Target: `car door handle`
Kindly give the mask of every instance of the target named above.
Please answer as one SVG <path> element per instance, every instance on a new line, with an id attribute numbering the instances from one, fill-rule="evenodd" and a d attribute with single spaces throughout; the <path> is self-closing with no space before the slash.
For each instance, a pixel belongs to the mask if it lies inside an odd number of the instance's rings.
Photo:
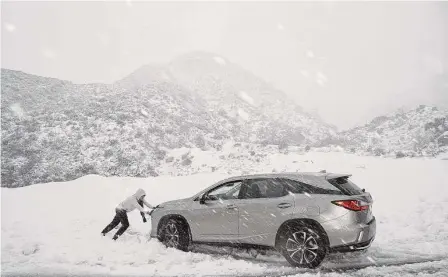
<path id="1" fill-rule="evenodd" d="M 228 209 L 237 209 L 237 206 L 233 204 L 230 204 L 225 207 Z"/>
<path id="2" fill-rule="evenodd" d="M 277 207 L 283 209 L 288 208 L 292 206 L 290 203 L 281 203 L 277 205 Z"/>

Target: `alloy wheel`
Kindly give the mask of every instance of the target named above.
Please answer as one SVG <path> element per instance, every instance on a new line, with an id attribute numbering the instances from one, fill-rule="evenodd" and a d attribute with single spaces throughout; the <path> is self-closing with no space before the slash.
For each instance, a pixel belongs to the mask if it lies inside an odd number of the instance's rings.
<path id="1" fill-rule="evenodd" d="M 166 224 L 165 232 L 164 237 L 165 235 L 165 241 L 167 246 L 177 248 L 179 245 L 179 232 L 177 227 L 175 223 L 171 222 L 167 225 Z"/>
<path id="2" fill-rule="evenodd" d="M 317 258 L 318 254 L 319 247 L 316 241 L 316 238 L 312 236 L 313 235 L 304 231 L 294 232 L 287 240 L 286 245 L 286 250 L 289 257 L 295 261 L 300 264 L 309 264 L 313 262 Z"/>

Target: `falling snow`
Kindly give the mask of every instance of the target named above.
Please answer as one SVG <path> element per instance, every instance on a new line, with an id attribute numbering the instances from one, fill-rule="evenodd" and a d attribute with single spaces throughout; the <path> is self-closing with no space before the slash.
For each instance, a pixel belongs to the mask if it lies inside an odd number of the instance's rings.
<path id="1" fill-rule="evenodd" d="M 148 112 L 146 110 L 142 109 L 141 110 L 141 114 L 147 117 L 149 116 Z"/>
<path id="2" fill-rule="evenodd" d="M 238 109 L 238 113 L 239 117 L 246 121 L 249 120 L 249 116 L 250 117 L 248 113 L 242 109 Z"/>
<path id="3" fill-rule="evenodd" d="M 16 30 L 16 26 L 14 24 L 8 23 L 4 23 L 4 26 L 6 30 L 7 31 L 12 33 L 13 32 Z"/>
<path id="4" fill-rule="evenodd" d="M 321 72 L 317 72 L 316 75 L 316 81 L 320 86 L 324 87 L 326 84 L 328 80 L 326 76 Z"/>
<path id="5" fill-rule="evenodd" d="M 225 64 L 226 66 L 226 62 L 224 58 L 217 56 L 216 56 L 212 59 L 214 59 L 214 61 L 220 65 L 224 66 Z"/>
<path id="6" fill-rule="evenodd" d="M 53 50 L 46 48 L 42 50 L 42 55 L 47 58 L 50 59 L 54 59 L 56 58 L 56 54 Z"/>
<path id="7" fill-rule="evenodd" d="M 21 103 L 16 103 L 10 106 L 11 111 L 15 114 L 16 117 L 20 118 L 24 117 L 25 113 L 20 104 Z"/>
<path id="8" fill-rule="evenodd" d="M 304 78 L 309 78 L 309 74 L 307 70 L 301 70 L 300 72 L 302 76 L 306 77 Z"/>
<path id="9" fill-rule="evenodd" d="M 250 96 L 244 91 L 241 91 L 240 94 L 241 99 L 242 99 L 249 104 L 253 106 L 255 105 L 255 103 L 254 99 Z"/>

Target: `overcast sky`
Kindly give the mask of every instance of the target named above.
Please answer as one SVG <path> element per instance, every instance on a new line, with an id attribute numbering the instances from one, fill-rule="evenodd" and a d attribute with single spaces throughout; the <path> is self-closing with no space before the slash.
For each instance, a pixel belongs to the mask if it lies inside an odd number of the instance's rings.
<path id="1" fill-rule="evenodd" d="M 123 77 L 144 64 L 166 62 L 178 55 L 195 50 L 214 52 L 240 65 L 285 91 L 307 110 L 318 112 L 323 119 L 341 128 L 351 127 L 383 113 L 420 104 L 435 104 L 448 108 L 448 3 L 406 2 L 308 3 L 304 2 L 247 2 L 243 3 L 229 2 L 179 2 L 175 3 L 147 2 L 2 2 L 1 68 L 15 69 L 38 75 L 54 77 L 80 83 L 91 82 L 112 82 Z"/>

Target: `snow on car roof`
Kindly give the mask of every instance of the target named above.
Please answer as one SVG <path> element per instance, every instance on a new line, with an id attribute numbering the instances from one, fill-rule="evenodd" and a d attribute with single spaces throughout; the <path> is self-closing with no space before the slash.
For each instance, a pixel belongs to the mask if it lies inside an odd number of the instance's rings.
<path id="1" fill-rule="evenodd" d="M 295 178 L 303 176 L 304 177 L 310 176 L 317 177 L 324 177 L 327 179 L 331 179 L 348 176 L 351 176 L 351 174 L 334 173 L 320 172 L 283 172 L 281 173 L 268 173 L 254 174 L 246 175 L 234 176 L 227 179 L 225 180 L 241 179 L 262 178 L 272 178 L 287 177 L 291 177 Z"/>
<path id="2" fill-rule="evenodd" d="M 221 181 L 220 183 L 224 183 L 230 181 L 246 179 L 263 178 L 288 178 L 297 180 L 307 184 L 311 184 L 318 187 L 326 189 L 334 189 L 334 187 L 328 183 L 327 179 L 328 180 L 341 177 L 347 177 L 351 176 L 350 174 L 332 173 L 328 173 L 325 171 L 320 172 L 290 172 L 274 173 L 270 173 L 247 175 L 243 175 L 231 177 Z"/>

